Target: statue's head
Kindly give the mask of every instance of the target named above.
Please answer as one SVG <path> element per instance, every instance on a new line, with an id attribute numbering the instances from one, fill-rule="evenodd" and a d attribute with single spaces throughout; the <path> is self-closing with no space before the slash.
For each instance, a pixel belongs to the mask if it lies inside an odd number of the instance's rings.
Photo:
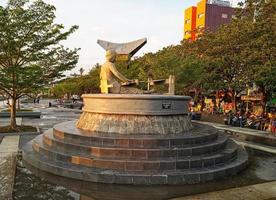
<path id="1" fill-rule="evenodd" d="M 106 53 L 106 60 L 110 62 L 115 62 L 116 58 L 116 52 L 113 50 L 107 50 Z"/>

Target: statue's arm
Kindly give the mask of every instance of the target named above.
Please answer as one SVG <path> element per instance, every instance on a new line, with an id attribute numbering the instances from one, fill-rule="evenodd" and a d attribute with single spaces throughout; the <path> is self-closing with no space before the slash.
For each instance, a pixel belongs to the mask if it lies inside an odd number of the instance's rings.
<path id="1" fill-rule="evenodd" d="M 123 82 L 125 82 L 130 81 L 118 71 L 114 65 L 111 65 L 110 68 L 111 71 L 114 75 L 115 76 L 120 80 Z"/>

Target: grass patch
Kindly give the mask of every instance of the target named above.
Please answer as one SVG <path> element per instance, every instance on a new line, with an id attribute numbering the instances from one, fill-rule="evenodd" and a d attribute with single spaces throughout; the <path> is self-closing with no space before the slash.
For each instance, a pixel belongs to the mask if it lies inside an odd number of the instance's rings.
<path id="1" fill-rule="evenodd" d="M 16 112 L 33 112 L 33 110 L 31 109 L 19 109 L 21 110 L 16 110 Z M 1 110 L 1 112 L 10 112 L 10 110 L 8 109 L 3 109 L 5 110 Z"/>
<path id="2" fill-rule="evenodd" d="M 35 132 L 37 131 L 36 127 L 28 126 L 17 126 L 17 130 L 11 129 L 10 126 L 3 126 L 1 127 L 0 128 L 0 133 L 5 133 L 20 132 Z"/>

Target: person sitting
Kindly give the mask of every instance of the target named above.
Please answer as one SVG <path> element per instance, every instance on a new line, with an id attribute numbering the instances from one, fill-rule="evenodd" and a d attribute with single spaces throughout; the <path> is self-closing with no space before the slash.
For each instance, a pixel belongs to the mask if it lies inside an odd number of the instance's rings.
<path id="1" fill-rule="evenodd" d="M 121 82 L 126 83 L 132 82 L 124 76 L 116 69 L 115 64 L 116 56 L 116 52 L 112 50 L 108 50 L 106 53 L 106 62 L 102 65 L 100 73 L 100 83 L 101 93 L 120 93 L 121 89 Z"/>
<path id="2" fill-rule="evenodd" d="M 106 94 L 110 93 L 121 94 L 143 94 L 151 92 L 152 91 L 145 91 L 131 86 L 136 85 L 138 85 L 139 81 L 137 80 L 131 80 L 127 78 L 123 75 L 117 70 L 115 65 L 116 57 L 116 52 L 112 50 L 108 50 L 106 53 L 106 62 L 102 65 L 100 73 L 100 85 L 101 93 L 105 93 Z"/>

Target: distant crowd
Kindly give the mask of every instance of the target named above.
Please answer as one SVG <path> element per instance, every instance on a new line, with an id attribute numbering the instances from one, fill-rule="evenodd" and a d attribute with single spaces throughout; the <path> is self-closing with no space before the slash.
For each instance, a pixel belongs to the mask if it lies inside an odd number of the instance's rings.
<path id="1" fill-rule="evenodd" d="M 214 102 L 209 104 L 208 106 L 204 105 L 204 109 L 202 105 L 203 104 L 191 102 L 190 107 L 191 115 L 193 119 L 200 119 L 200 116 L 202 112 L 207 113 L 210 115 L 220 115 L 224 118 L 224 122 L 225 124 L 234 126 L 250 128 L 260 130 L 271 132 L 271 133 L 276 134 L 276 111 L 275 109 L 267 110 L 269 111 L 263 113 L 257 112 L 253 112 L 244 108 L 244 105 L 237 105 L 237 110 L 236 112 L 232 111 L 234 110 L 232 105 L 231 104 L 227 104 L 223 102 L 218 105 L 220 106 L 215 106 Z"/>

